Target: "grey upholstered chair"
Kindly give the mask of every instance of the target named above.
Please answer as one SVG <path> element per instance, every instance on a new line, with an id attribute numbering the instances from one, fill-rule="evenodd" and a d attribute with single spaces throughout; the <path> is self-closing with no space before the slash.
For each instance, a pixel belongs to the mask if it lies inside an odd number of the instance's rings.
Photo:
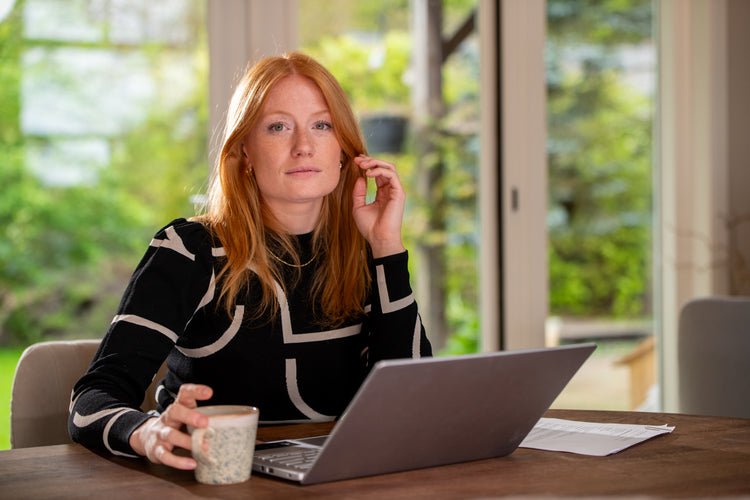
<path id="1" fill-rule="evenodd" d="M 706 297 L 694 299 L 683 305 L 679 320 L 679 407 L 681 413 L 750 418 L 750 297 Z"/>
<path id="2" fill-rule="evenodd" d="M 16 367 L 11 394 L 10 435 L 11 447 L 16 448 L 71 443 L 67 428 L 67 423 L 71 393 L 74 384 L 85 372 L 99 346 L 100 340 L 74 340 L 41 342 L 30 346 L 23 352 Z M 147 410 L 155 408 L 153 396 L 156 382 L 161 379 L 166 369 L 164 364 L 148 391 L 142 409 Z"/>

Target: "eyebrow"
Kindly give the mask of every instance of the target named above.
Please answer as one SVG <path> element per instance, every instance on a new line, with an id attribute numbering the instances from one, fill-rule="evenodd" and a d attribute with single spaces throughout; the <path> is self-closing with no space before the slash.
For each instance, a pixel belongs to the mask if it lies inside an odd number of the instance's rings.
<path id="1" fill-rule="evenodd" d="M 275 115 L 292 116 L 293 113 L 281 110 L 273 111 L 274 110 L 263 113 L 263 116 L 266 117 Z M 327 115 L 331 115 L 331 111 L 327 108 L 311 113 L 311 116 Z"/>

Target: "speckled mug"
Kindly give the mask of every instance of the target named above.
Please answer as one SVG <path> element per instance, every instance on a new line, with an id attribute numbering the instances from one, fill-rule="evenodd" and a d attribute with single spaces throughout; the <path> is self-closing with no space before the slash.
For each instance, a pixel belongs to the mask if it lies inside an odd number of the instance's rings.
<path id="1" fill-rule="evenodd" d="M 198 482 L 209 484 L 228 484 L 246 481 L 250 479 L 259 414 L 259 409 L 248 406 L 217 405 L 196 408 L 209 418 L 209 425 L 205 428 L 187 427 L 192 437 L 192 454 L 198 465 L 194 472 Z M 208 450 L 204 450 L 203 442 L 208 443 Z"/>

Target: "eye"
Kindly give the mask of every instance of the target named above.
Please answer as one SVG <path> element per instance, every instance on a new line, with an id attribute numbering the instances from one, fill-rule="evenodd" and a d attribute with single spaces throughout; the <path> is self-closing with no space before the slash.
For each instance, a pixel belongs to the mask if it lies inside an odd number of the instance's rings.
<path id="1" fill-rule="evenodd" d="M 333 128 L 331 123 L 328 121 L 322 120 L 315 123 L 314 128 L 317 130 L 330 130 Z"/>
<path id="2" fill-rule="evenodd" d="M 273 123 L 268 126 L 268 130 L 272 132 L 280 132 L 284 130 L 285 129 L 285 125 L 281 122 L 277 122 Z"/>

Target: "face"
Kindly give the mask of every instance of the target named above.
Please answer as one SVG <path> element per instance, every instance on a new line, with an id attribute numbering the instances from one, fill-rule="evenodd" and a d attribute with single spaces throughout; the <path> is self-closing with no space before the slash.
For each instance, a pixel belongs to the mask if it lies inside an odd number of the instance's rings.
<path id="1" fill-rule="evenodd" d="M 259 187 L 262 199 L 283 224 L 290 219 L 309 218 L 314 226 L 320 213 L 323 197 L 333 191 L 339 181 L 340 173 L 339 162 L 342 155 L 340 146 L 333 130 L 330 112 L 321 91 L 311 79 L 297 75 L 289 75 L 280 80 L 270 91 L 257 122 L 244 139 L 243 150 Z"/>

